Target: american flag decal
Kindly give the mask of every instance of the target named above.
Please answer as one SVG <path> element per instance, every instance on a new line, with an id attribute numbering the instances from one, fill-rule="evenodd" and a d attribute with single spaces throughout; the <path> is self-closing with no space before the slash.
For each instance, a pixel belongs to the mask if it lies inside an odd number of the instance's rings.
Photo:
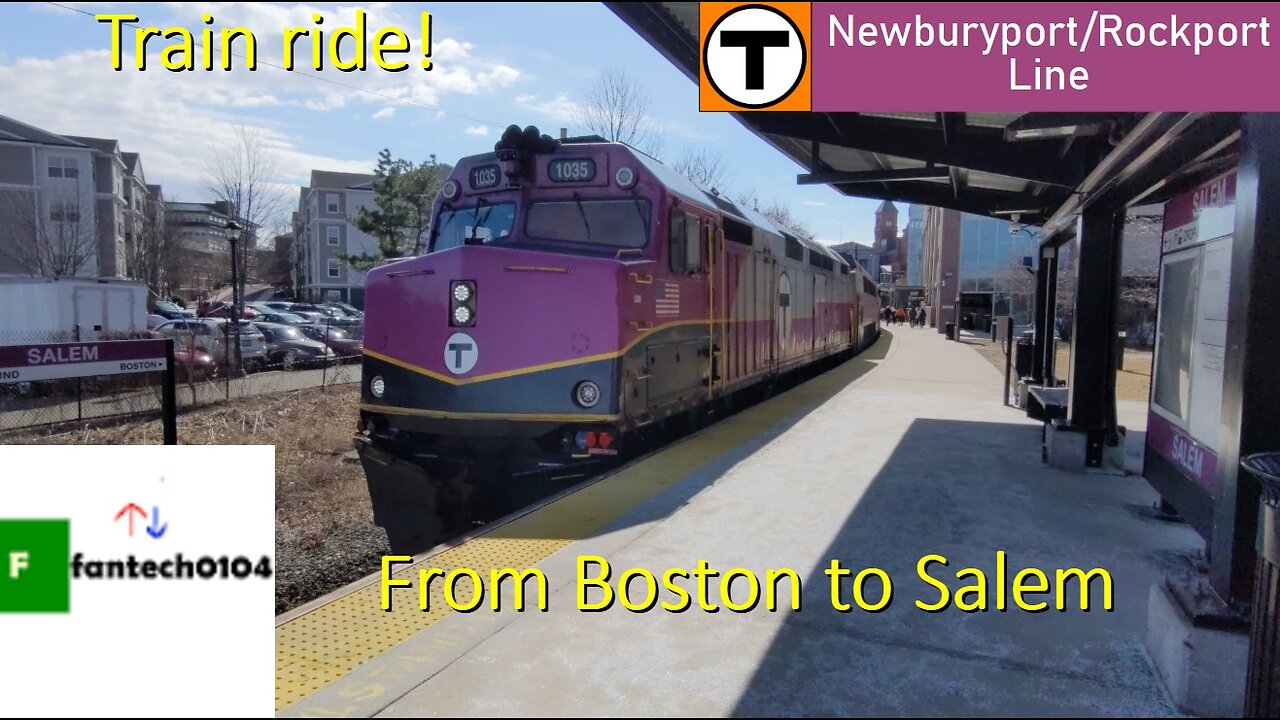
<path id="1" fill-rule="evenodd" d="M 678 316 L 680 312 L 680 293 L 678 284 L 664 281 L 655 292 L 655 311 L 657 316 L 662 317 Z"/>

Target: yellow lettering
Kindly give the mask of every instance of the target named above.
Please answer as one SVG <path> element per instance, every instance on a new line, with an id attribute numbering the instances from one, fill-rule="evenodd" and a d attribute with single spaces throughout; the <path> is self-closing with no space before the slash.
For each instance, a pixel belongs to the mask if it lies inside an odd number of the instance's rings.
<path id="1" fill-rule="evenodd" d="M 718 612 L 719 607 L 710 602 L 708 595 L 708 579 L 719 577 L 719 572 L 710 568 L 707 561 L 699 559 L 692 574 L 698 584 L 698 598 L 699 604 L 702 610 L 711 613 Z"/>
<path id="2" fill-rule="evenodd" d="M 295 61 L 294 56 L 296 39 L 299 37 L 309 37 L 311 31 L 307 28 L 285 28 L 283 36 L 283 66 L 285 70 L 293 70 Z"/>
<path id="3" fill-rule="evenodd" d="M 987 599 L 987 585 L 985 573 L 976 568 L 966 568 L 956 573 L 957 580 L 963 580 L 968 576 L 973 577 L 975 581 L 974 585 L 965 586 L 956 591 L 954 601 L 957 608 L 965 612 L 985 611 Z M 963 599 L 970 595 L 976 595 L 976 599 L 969 603 Z"/>
<path id="4" fill-rule="evenodd" d="M 840 612 L 849 612 L 853 609 L 850 604 L 846 603 L 841 600 L 840 586 L 840 578 L 852 575 L 852 571 L 842 567 L 838 559 L 832 559 L 829 566 L 824 572 L 830 579 L 830 594 L 831 604 L 834 609 Z"/>
<path id="5" fill-rule="evenodd" d="M 392 605 L 390 597 L 390 589 L 394 587 L 406 587 L 411 586 L 411 581 L 404 579 L 398 579 L 394 578 L 391 567 L 395 563 L 404 563 L 413 561 L 411 556 L 383 556 L 381 564 L 381 609 L 388 612 L 392 610 Z"/>
<path id="6" fill-rule="evenodd" d="M 877 568 L 868 568 L 859 572 L 854 578 L 853 593 L 854 600 L 860 609 L 867 612 L 877 612 L 887 607 L 892 599 L 892 582 L 889 576 L 884 570 Z M 866 603 L 863 590 L 866 579 L 872 576 L 879 578 L 882 586 L 880 600 L 874 604 Z"/>
<path id="7" fill-rule="evenodd" d="M 1074 577 L 1080 581 L 1080 609 L 1087 612 L 1090 608 L 1090 590 L 1089 583 L 1095 577 L 1101 578 L 1103 582 L 1103 609 L 1109 612 L 1113 610 L 1113 588 L 1111 575 L 1103 568 L 1095 568 L 1086 572 L 1078 568 L 1058 569 L 1056 576 L 1057 585 L 1056 592 L 1056 609 L 1060 611 L 1065 610 L 1065 582 Z"/>
<path id="8" fill-rule="evenodd" d="M 917 564 L 917 575 L 924 581 L 938 590 L 940 594 L 939 600 L 933 604 L 928 604 L 919 599 L 914 602 L 918 608 L 927 612 L 941 612 L 949 606 L 951 600 L 949 588 L 945 584 L 929 575 L 928 570 L 929 565 L 936 563 L 946 566 L 948 562 L 944 556 L 933 554 L 921 557 Z"/>
<path id="9" fill-rule="evenodd" d="M 795 611 L 801 611 L 801 582 L 797 573 L 788 567 L 777 570 L 771 569 L 766 570 L 766 584 L 767 588 L 766 601 L 767 610 L 773 612 L 777 610 L 777 596 L 778 584 L 782 578 L 791 579 L 791 608 Z"/>
<path id="10" fill-rule="evenodd" d="M 222 30 L 221 41 L 222 70 L 232 70 L 233 43 L 236 38 L 244 38 L 246 65 L 248 70 L 256 70 L 257 65 L 256 58 L 256 37 L 252 31 L 243 27 L 237 27 Z"/>
<path id="11" fill-rule="evenodd" d="M 118 71 L 122 70 L 122 35 L 124 23 L 134 23 L 139 21 L 139 16 L 128 14 L 98 14 L 94 16 L 97 22 L 110 24 L 111 40 L 111 49 L 112 69 Z M 141 64 L 138 69 L 144 69 Z"/>
<path id="12" fill-rule="evenodd" d="M 409 40 L 406 34 L 397 28 L 385 28 L 375 33 L 373 40 L 373 54 L 375 63 L 384 70 L 392 72 L 398 72 L 407 69 L 408 65 L 407 61 L 399 60 L 390 61 L 385 58 L 386 53 L 403 53 L 409 50 Z M 394 39 L 394 43 L 389 41 Z"/>
<path id="13" fill-rule="evenodd" d="M 492 594 L 491 607 L 493 611 L 499 611 L 502 580 L 509 577 L 514 579 L 514 610 L 519 611 L 524 611 L 524 584 L 526 580 L 535 579 L 537 583 L 538 603 L 538 609 L 544 612 L 548 610 L 548 584 L 547 579 L 541 571 L 535 568 L 531 568 L 524 571 L 518 571 L 512 568 L 491 571 L 490 589 Z"/>
<path id="14" fill-rule="evenodd" d="M 663 601 L 661 605 L 664 610 L 675 613 L 685 612 L 691 605 L 692 598 L 686 589 L 674 581 L 677 577 L 687 580 L 690 576 L 688 572 L 677 568 L 671 568 L 664 573 L 663 580 L 664 587 L 677 596 L 678 601 L 674 602 Z"/>
<path id="15" fill-rule="evenodd" d="M 431 583 L 434 578 L 444 576 L 444 571 L 439 568 L 431 568 L 429 569 L 420 569 L 419 574 L 419 606 L 422 611 L 429 611 L 430 607 L 430 596 Z"/>
<path id="16" fill-rule="evenodd" d="M 355 27 L 339 27 L 331 34 L 329 44 L 329 61 L 335 69 L 344 72 L 349 72 L 355 70 L 365 70 L 366 66 L 365 31 L 365 11 L 356 9 Z M 348 37 L 353 39 L 355 47 L 351 60 L 343 61 L 339 52 L 342 41 Z"/>
<path id="17" fill-rule="evenodd" d="M 1048 579 L 1044 573 L 1038 569 L 1028 568 L 1018 572 L 1015 576 L 1012 590 L 1014 602 L 1022 610 L 1030 612 L 1041 612 L 1049 606 L 1047 602 L 1030 603 L 1025 601 L 1022 593 L 1034 593 L 1047 591 L 1049 587 Z M 1035 582 L 1034 586 L 1026 581 L 1028 577 L 1035 577 Z"/>
<path id="18" fill-rule="evenodd" d="M 484 591 L 481 579 L 475 571 L 469 568 L 457 568 L 447 574 L 445 580 L 445 599 L 450 608 L 460 612 L 469 612 L 475 610 L 483 600 Z M 459 595 L 457 591 L 457 582 L 459 578 L 464 576 L 472 580 L 472 593 L 470 599 L 465 602 L 459 599 Z"/>
<path id="19" fill-rule="evenodd" d="M 611 572 L 610 565 L 606 559 L 600 556 L 588 555 L 577 557 L 578 579 L 577 607 L 581 611 L 600 611 L 607 610 L 613 603 L 613 591 L 608 582 Z M 600 588 L 604 595 L 602 600 L 597 603 L 590 603 L 587 599 L 587 589 L 592 586 Z M 600 572 L 598 576 L 593 578 L 587 576 L 589 563 L 599 566 Z"/>
<path id="20" fill-rule="evenodd" d="M 741 568 L 733 568 L 725 573 L 721 582 L 722 596 L 725 607 L 733 612 L 749 612 L 758 604 L 760 591 L 759 580 L 751 571 Z M 734 580 L 739 577 L 747 578 L 749 590 L 745 602 L 735 603 L 732 597 L 732 585 Z"/>
<path id="21" fill-rule="evenodd" d="M 633 612 L 647 612 L 657 603 L 657 582 L 654 576 L 643 568 L 631 568 L 622 573 L 619 580 L 619 595 L 620 601 L 624 608 Z M 636 578 L 642 578 L 645 588 L 645 601 L 638 603 L 632 602 L 630 596 L 631 581 Z"/>
<path id="22" fill-rule="evenodd" d="M 179 42 L 164 49 L 161 54 L 162 63 L 166 69 L 173 71 L 188 70 L 194 70 L 193 59 L 193 39 L 189 31 L 183 28 L 171 28 L 162 35 L 167 40 L 179 37 Z M 181 54 L 181 61 L 175 60 L 173 56 Z"/>

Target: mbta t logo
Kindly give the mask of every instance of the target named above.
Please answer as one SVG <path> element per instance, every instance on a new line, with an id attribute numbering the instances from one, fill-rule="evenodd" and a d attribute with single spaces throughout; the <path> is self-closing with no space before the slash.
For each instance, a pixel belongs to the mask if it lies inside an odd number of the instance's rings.
<path id="1" fill-rule="evenodd" d="M 810 3 L 730 3 L 700 2 L 701 57 L 700 70 L 700 111 L 776 110 L 807 111 L 811 108 L 810 77 Z"/>

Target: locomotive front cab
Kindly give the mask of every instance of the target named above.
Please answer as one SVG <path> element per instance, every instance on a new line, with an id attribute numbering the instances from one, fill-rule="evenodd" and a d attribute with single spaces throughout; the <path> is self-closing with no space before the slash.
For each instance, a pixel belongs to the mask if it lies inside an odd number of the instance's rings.
<path id="1" fill-rule="evenodd" d="M 446 181 L 435 206 L 428 254 L 373 269 L 367 278 L 365 350 L 360 406 L 364 446 L 423 460 L 525 455 L 567 461 L 618 454 L 620 434 L 627 428 L 624 373 L 626 345 L 654 321 L 636 306 L 635 278 L 652 277 L 656 208 L 665 196 L 657 186 L 642 179 L 641 166 L 628 148 L 607 142 L 555 145 L 544 137 L 515 151 L 501 143 L 497 153 L 462 159 Z"/>

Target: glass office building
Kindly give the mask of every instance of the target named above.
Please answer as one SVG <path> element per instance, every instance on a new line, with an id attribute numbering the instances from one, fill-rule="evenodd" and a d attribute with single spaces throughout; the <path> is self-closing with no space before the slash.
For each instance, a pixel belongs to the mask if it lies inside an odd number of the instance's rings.
<path id="1" fill-rule="evenodd" d="M 1022 269 L 1024 257 L 1035 257 L 1038 238 L 1034 229 L 1024 227 L 1011 234 L 1012 224 L 1008 221 L 994 218 L 963 214 L 960 235 L 959 274 L 962 313 L 970 315 L 974 329 L 988 329 L 993 317 L 1012 314 L 1019 325 L 1029 323 L 1031 311 L 1028 279 L 1035 286 L 1030 273 Z"/>

